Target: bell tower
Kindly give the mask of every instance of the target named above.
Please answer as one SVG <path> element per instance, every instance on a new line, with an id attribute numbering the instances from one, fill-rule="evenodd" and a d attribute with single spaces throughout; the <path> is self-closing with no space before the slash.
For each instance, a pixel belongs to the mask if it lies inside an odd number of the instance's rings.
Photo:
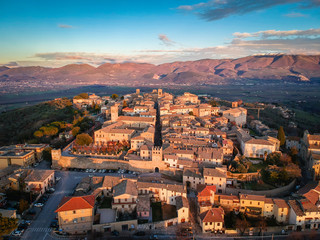
<path id="1" fill-rule="evenodd" d="M 111 106 L 111 120 L 112 122 L 116 122 L 118 118 L 119 105 L 117 102 L 115 105 Z"/>

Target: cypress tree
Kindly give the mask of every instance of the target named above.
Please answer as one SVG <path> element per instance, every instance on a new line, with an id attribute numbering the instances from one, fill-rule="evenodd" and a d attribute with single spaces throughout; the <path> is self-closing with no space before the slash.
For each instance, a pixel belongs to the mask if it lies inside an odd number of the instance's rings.
<path id="1" fill-rule="evenodd" d="M 286 139 L 283 127 L 281 125 L 278 130 L 278 134 L 277 137 L 280 142 L 280 146 L 283 146 L 285 143 Z"/>

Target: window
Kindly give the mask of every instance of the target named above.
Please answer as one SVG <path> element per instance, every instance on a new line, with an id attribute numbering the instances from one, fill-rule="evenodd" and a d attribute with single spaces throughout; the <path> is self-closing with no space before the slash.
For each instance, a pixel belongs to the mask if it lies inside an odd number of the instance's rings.
<path id="1" fill-rule="evenodd" d="M 217 223 L 217 226 L 220 226 L 220 223 Z"/>
<path id="2" fill-rule="evenodd" d="M 258 202 L 258 205 L 260 205 L 260 202 Z"/>
<path id="3" fill-rule="evenodd" d="M 73 211 L 73 214 L 76 214 L 76 211 Z"/>

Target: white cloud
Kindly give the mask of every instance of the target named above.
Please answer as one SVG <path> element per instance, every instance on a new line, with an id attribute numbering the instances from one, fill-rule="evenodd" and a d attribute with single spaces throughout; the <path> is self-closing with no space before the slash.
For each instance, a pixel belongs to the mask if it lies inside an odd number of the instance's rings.
<path id="1" fill-rule="evenodd" d="M 284 15 L 284 16 L 292 18 L 304 17 L 308 17 L 310 15 L 300 13 L 298 12 L 292 12 L 290 13 Z"/>
<path id="2" fill-rule="evenodd" d="M 175 42 L 168 38 L 168 36 L 164 34 L 160 34 L 159 33 L 158 38 L 162 43 L 163 44 L 167 46 L 172 46 L 176 43 Z"/>
<path id="3" fill-rule="evenodd" d="M 318 29 L 297 30 L 286 30 L 288 31 L 272 30 L 261 31 L 250 33 L 245 33 L 247 32 L 241 33 L 237 32 L 233 34 L 234 37 L 239 38 L 270 38 L 277 37 L 275 38 L 298 37 L 316 37 L 320 36 L 320 28 L 316 28 Z"/>
<path id="4" fill-rule="evenodd" d="M 65 24 L 59 24 L 58 27 L 61 28 L 73 28 L 73 26 Z"/>
<path id="5" fill-rule="evenodd" d="M 211 0 L 207 2 L 202 2 L 192 5 L 182 5 L 177 7 L 176 9 L 182 11 L 190 12 L 195 14 L 208 21 L 213 21 L 225 18 L 230 16 L 237 15 L 243 15 L 252 12 L 267 9 L 279 5 L 291 4 L 294 3 L 294 7 L 302 9 L 316 7 L 320 6 L 320 0 Z M 291 14 L 291 17 L 296 17 L 300 14 Z"/>

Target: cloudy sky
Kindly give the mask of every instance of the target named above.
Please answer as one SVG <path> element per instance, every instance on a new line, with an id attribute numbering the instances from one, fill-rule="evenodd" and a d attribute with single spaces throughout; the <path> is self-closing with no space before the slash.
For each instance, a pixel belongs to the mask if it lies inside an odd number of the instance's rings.
<path id="1" fill-rule="evenodd" d="M 71 63 L 86 63 L 97 65 L 107 62 L 147 62 L 157 64 L 168 62 L 194 60 L 206 58 L 236 58 L 256 54 L 270 53 L 307 54 L 320 54 L 320 0 L 186 0 L 119 0 L 115 1 L 107 0 L 75 1 L 71 0 L 55 1 L 26 0 L 6 1 L 1 0 L 0 15 L 0 64 L 27 66 L 33 65 L 48 66 L 60 66 Z"/>

